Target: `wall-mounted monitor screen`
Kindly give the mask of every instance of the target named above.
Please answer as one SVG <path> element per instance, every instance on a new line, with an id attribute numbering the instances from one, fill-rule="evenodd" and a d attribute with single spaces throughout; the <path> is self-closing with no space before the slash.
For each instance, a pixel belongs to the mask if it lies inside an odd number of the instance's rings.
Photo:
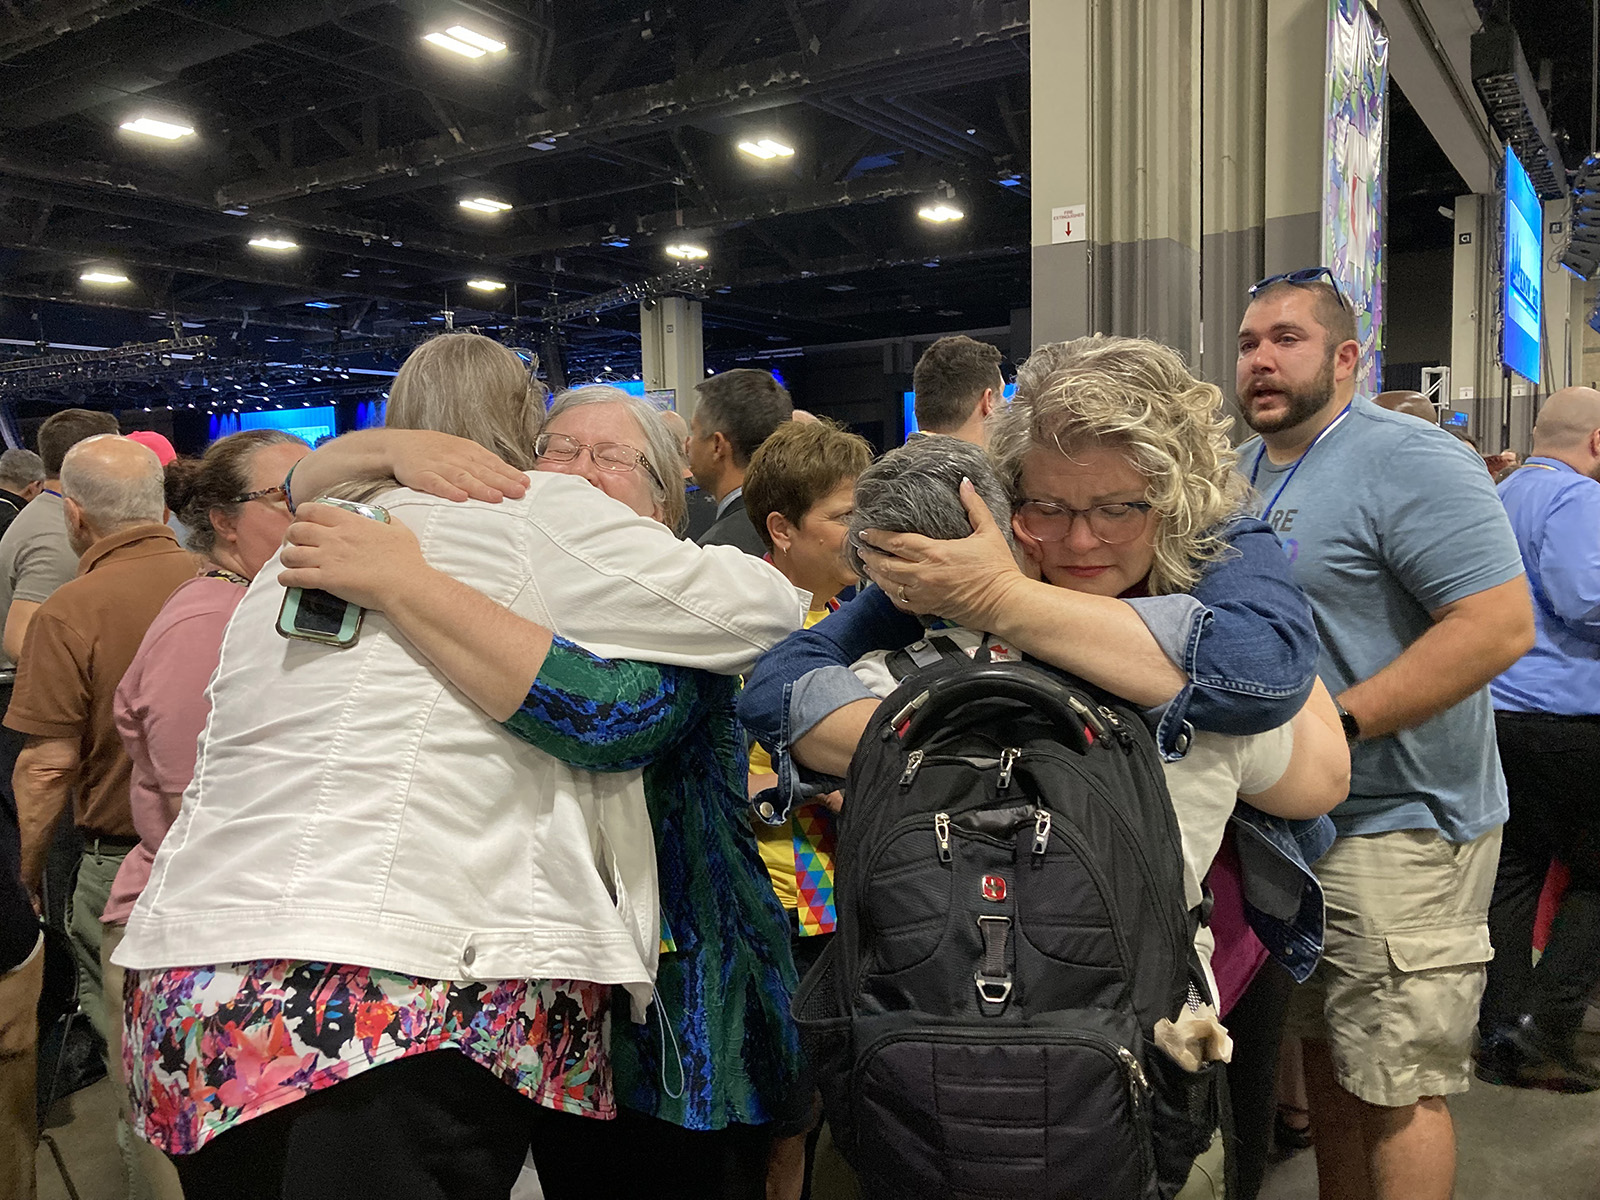
<path id="1" fill-rule="evenodd" d="M 1505 167 L 1504 264 L 1502 359 L 1505 366 L 1537 385 L 1540 380 L 1541 301 L 1543 262 L 1541 234 L 1543 226 L 1541 204 L 1528 176 L 1513 150 L 1507 146 Z"/>
<path id="2" fill-rule="evenodd" d="M 300 438 L 314 447 L 321 439 L 334 436 L 336 432 L 334 407 L 330 405 L 295 409 L 271 410 L 241 413 L 239 417 L 239 429 L 276 429 Z"/>

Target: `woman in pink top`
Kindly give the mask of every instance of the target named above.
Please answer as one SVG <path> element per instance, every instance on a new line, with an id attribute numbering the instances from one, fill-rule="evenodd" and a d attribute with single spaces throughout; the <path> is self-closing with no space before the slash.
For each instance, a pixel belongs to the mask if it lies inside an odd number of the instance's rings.
<path id="1" fill-rule="evenodd" d="M 102 955 L 107 1012 L 121 1011 L 123 969 L 110 962 L 135 902 L 147 882 L 157 849 L 174 820 L 195 768 L 197 742 L 210 710 L 205 691 L 219 659 L 223 633 L 249 582 L 280 545 L 291 520 L 280 485 L 293 464 L 310 452 L 305 442 L 276 430 L 251 430 L 217 440 L 200 459 L 176 459 L 166 467 L 167 506 L 189 532 L 187 545 L 201 560 L 199 577 L 178 586 L 149 628 L 114 697 L 114 719 L 132 763 L 131 808 L 140 843 L 127 855 L 116 877 L 102 921 L 106 926 Z M 141 1141 L 138 1145 L 138 1164 L 160 1199 L 181 1197 L 175 1172 L 163 1154 Z M 113 1021 L 110 1059 L 125 1082 L 120 1021 Z M 127 1105 L 126 1087 L 119 1088 L 119 1103 Z"/>

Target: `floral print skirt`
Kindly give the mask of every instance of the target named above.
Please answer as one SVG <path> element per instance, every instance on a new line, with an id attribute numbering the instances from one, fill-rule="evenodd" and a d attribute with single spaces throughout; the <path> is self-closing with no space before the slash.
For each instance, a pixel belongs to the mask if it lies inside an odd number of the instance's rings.
<path id="1" fill-rule="evenodd" d="M 520 980 L 480 983 L 429 980 L 363 967 L 283 960 L 126 972 L 124 1055 L 135 1127 L 146 1140 L 170 1154 L 192 1154 L 220 1132 L 379 1065 L 424 1052 L 454 1048 L 542 1106 L 589 1117 L 611 1118 L 614 1110 L 609 1058 L 609 987 L 585 982 Z"/>

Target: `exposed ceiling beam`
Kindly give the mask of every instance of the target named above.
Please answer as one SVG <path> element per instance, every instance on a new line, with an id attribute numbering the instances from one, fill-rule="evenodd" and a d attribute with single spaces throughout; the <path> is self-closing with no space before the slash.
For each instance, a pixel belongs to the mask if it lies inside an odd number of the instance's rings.
<path id="1" fill-rule="evenodd" d="M 155 306 L 162 310 L 193 321 L 238 321 L 248 312 L 253 323 L 272 328 L 324 334 L 332 338 L 340 332 L 340 327 L 334 323 L 307 317 L 281 317 L 257 314 L 256 310 L 237 305 L 201 304 L 184 300 L 175 307 Z M 142 297 L 113 298 L 87 297 L 71 293 L 63 293 L 0 279 L 0 295 L 12 299 L 145 314 L 151 313 L 152 305 Z M 343 330 L 347 335 L 355 331 Z"/>
<path id="2" fill-rule="evenodd" d="M 309 294 L 314 298 L 332 295 L 375 298 L 395 303 L 429 306 L 401 291 L 380 291 L 372 289 L 370 280 L 353 281 L 337 277 L 327 278 L 285 265 L 243 265 L 216 255 L 182 254 L 169 250 L 77 238 L 31 240 L 30 231 L 8 222 L 0 222 L 0 248 L 33 254 L 55 263 L 86 264 L 96 262 L 111 262 L 130 267 L 172 272 Z M 151 288 L 151 293 L 157 297 L 167 294 L 168 288 Z"/>
<path id="3" fill-rule="evenodd" d="M 985 244 L 946 248 L 937 252 L 927 250 L 895 249 L 844 256 L 828 260 L 812 260 L 806 265 L 806 278 L 822 278 L 878 271 L 936 261 L 943 264 L 1028 255 L 1031 247 L 1024 244 Z M 715 285 L 739 288 L 763 287 L 794 280 L 793 272 L 756 268 L 728 273 L 716 272 L 714 280 Z"/>
<path id="4" fill-rule="evenodd" d="M 249 21 L 209 30 L 190 24 L 217 25 L 216 16 L 238 9 L 235 0 L 204 0 L 165 10 L 180 21 L 114 22 L 60 43 L 8 75 L 8 92 L 0 113 L 0 124 L 8 128 L 29 128 L 104 104 L 118 104 L 170 82 L 185 70 L 255 45 L 325 23 L 332 17 L 373 7 L 382 0 L 277 0 L 254 8 Z"/>
<path id="5" fill-rule="evenodd" d="M 47 44 L 62 36 L 83 30 L 98 22 L 142 7 L 153 0 L 68 0 L 55 5 L 42 15 L 8 25 L 0 35 L 0 62 L 4 62 Z"/>
<path id="6" fill-rule="evenodd" d="M 686 75 L 667 82 L 634 88 L 464 131 L 461 142 L 447 135 L 286 172 L 259 175 L 220 186 L 216 206 L 262 205 L 404 173 L 429 174 L 541 142 L 553 144 L 557 149 L 578 148 L 601 130 L 606 138 L 718 116 L 757 111 L 791 102 L 797 94 L 816 87 L 883 92 L 899 72 L 948 59 L 953 65 L 974 48 L 1026 37 L 1028 25 L 1026 0 L 971 1 L 972 11 L 826 47 L 820 55 L 792 53 L 716 71 Z"/>
<path id="7" fill-rule="evenodd" d="M 722 202 L 716 211 L 708 209 L 676 209 L 576 227 L 557 229 L 499 243 L 497 251 L 509 258 L 600 244 L 613 235 L 648 241 L 676 237 L 686 232 L 704 233 L 768 218 L 879 202 L 903 196 L 923 194 L 943 189 L 951 181 L 949 174 L 923 170 L 872 174 L 839 183 L 812 184 L 763 196 Z"/>
<path id="8" fill-rule="evenodd" d="M 496 245 L 479 239 L 469 243 L 446 234 L 420 234 L 407 239 L 384 229 L 345 225 L 330 214 L 314 220 L 259 211 L 244 219 L 217 212 L 202 200 L 162 190 L 151 190 L 147 181 L 123 176 L 95 163 L 48 163 L 0 156 L 0 195 L 10 194 L 132 220 L 164 224 L 209 236 L 245 238 L 254 231 L 276 228 L 293 230 L 306 246 L 329 253 L 402 265 L 430 272 L 460 272 L 475 264 L 507 270 L 506 282 L 541 282 L 504 264 Z"/>

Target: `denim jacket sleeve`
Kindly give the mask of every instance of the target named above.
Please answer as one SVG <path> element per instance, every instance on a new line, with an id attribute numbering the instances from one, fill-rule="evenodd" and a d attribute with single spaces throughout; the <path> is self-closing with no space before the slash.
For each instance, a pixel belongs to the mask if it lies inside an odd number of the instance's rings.
<path id="1" fill-rule="evenodd" d="M 1239 855 L 1246 921 L 1268 949 L 1300 984 L 1307 980 L 1322 955 L 1325 930 L 1325 904 L 1323 891 L 1311 867 L 1331 845 L 1336 835 L 1331 819 L 1325 815 L 1309 820 L 1292 820 L 1270 816 L 1240 800 L 1229 821 Z"/>
<path id="2" fill-rule="evenodd" d="M 1183 725 L 1229 735 L 1254 734 L 1278 727 L 1293 718 L 1308 697 L 1316 677 L 1319 641 L 1308 600 L 1293 580 L 1288 561 L 1274 532 L 1260 520 L 1240 517 L 1231 522 L 1226 533 L 1230 552 L 1209 566 L 1191 594 L 1129 600 L 1161 646 L 1189 680 L 1165 707 L 1149 712 L 1162 753 L 1169 760 L 1180 757 L 1188 745 Z"/>
<path id="3" fill-rule="evenodd" d="M 898 649 L 924 635 L 920 621 L 897 610 L 881 590 L 870 586 L 812 628 L 793 633 L 759 660 L 739 698 L 739 717 L 748 730 L 769 751 L 779 785 L 754 799 L 755 814 L 766 823 L 779 824 L 787 819 L 791 805 L 838 788 L 841 780 L 809 771 L 792 760 L 790 745 L 833 711 L 857 700 L 877 698 L 850 672 L 850 664 L 870 651 Z"/>
<path id="4" fill-rule="evenodd" d="M 852 662 L 873 650 L 895 650 L 924 636 L 920 622 L 896 609 L 881 590 L 870 586 L 815 626 L 793 633 L 761 657 L 747 680 L 739 700 L 739 720 L 771 753 L 802 735 L 830 712 L 848 702 L 872 696 L 863 686 L 844 681 Z M 844 689 L 839 693 L 820 691 L 805 715 L 789 712 L 791 686 L 814 670 L 833 667 L 842 669 L 827 674 Z"/>

